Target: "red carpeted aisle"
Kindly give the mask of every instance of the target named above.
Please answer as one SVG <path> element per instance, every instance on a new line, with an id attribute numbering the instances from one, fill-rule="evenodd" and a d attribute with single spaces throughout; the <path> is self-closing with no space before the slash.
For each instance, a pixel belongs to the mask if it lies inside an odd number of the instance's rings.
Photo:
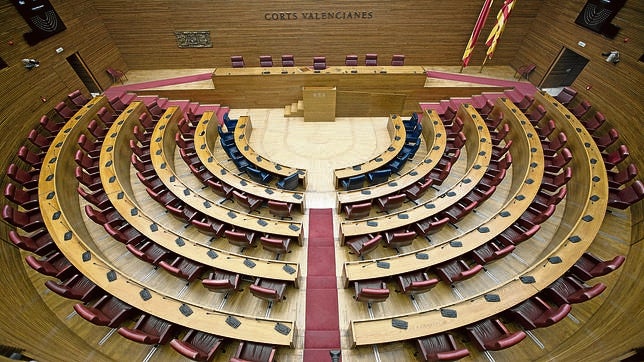
<path id="1" fill-rule="evenodd" d="M 304 361 L 325 361 L 330 359 L 329 350 L 340 349 L 340 336 L 335 261 L 335 253 L 333 229 L 333 215 L 331 209 L 311 209 L 309 215 L 308 259 L 307 265 L 306 300 L 306 312 L 304 350 Z"/>

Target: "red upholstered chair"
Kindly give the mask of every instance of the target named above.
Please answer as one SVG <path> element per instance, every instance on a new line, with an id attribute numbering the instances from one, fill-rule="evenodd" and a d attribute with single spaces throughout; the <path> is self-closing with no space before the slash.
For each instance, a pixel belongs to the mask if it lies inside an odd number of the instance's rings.
<path id="1" fill-rule="evenodd" d="M 437 232 L 445 225 L 449 222 L 449 218 L 436 216 L 432 216 L 422 220 L 411 225 L 414 230 L 415 230 L 418 235 L 424 235 L 427 237 Z"/>
<path id="2" fill-rule="evenodd" d="M 224 235 L 227 239 L 230 244 L 238 246 L 243 248 L 250 247 L 256 247 L 256 242 L 260 234 L 252 230 L 246 230 L 238 228 L 234 230 L 225 230 Z"/>
<path id="3" fill-rule="evenodd" d="M 41 274 L 59 279 L 65 279 L 72 275 L 77 273 L 77 270 L 61 252 L 57 251 L 40 259 L 31 255 L 25 256 L 25 262 L 33 269 Z"/>
<path id="4" fill-rule="evenodd" d="M 548 191 L 552 192 L 556 192 L 559 188 L 567 184 L 572 177 L 572 168 L 569 166 L 564 169 L 564 171 L 558 174 L 544 173 L 542 180 L 541 188 Z"/>
<path id="5" fill-rule="evenodd" d="M 114 114 L 111 110 L 104 106 L 100 108 L 97 112 L 97 116 L 106 127 L 110 127 L 113 123 L 118 117 L 118 115 Z"/>
<path id="6" fill-rule="evenodd" d="M 550 156 L 544 157 L 544 171 L 552 173 L 555 173 L 563 169 L 573 158 L 572 152 L 568 148 L 564 147 L 560 151 L 555 153 Z"/>
<path id="7" fill-rule="evenodd" d="M 591 134 L 598 130 L 606 121 L 606 117 L 600 112 L 596 112 L 593 118 L 590 119 L 586 121 L 582 121 L 582 124 L 586 129 Z"/>
<path id="8" fill-rule="evenodd" d="M 533 224 L 525 220 L 519 219 L 508 228 L 494 238 L 498 241 L 505 246 L 513 245 L 517 245 L 535 235 L 540 229 L 540 224 Z"/>
<path id="9" fill-rule="evenodd" d="M 99 175 L 100 171 L 100 167 L 97 159 L 91 159 L 86 153 L 79 149 L 75 152 L 74 159 L 77 165 L 81 167 L 83 171 L 93 176 L 95 175 Z"/>
<path id="10" fill-rule="evenodd" d="M 452 136 L 462 131 L 464 127 L 464 123 L 461 118 L 457 116 L 453 116 L 450 122 L 444 124 L 446 131 L 448 136 Z M 447 110 L 445 114 L 447 114 L 453 110 L 455 111 L 455 108 L 454 108 L 450 105 Z"/>
<path id="11" fill-rule="evenodd" d="M 13 163 L 8 166 L 6 174 L 13 180 L 19 184 L 25 189 L 30 189 L 28 190 L 37 189 L 38 185 L 39 172 L 37 170 L 33 170 L 29 172 L 22 169 Z"/>
<path id="12" fill-rule="evenodd" d="M 120 81 L 122 85 L 123 83 L 123 79 L 128 79 L 126 75 L 123 71 L 110 67 L 109 66 L 106 70 L 112 79 L 112 80 L 114 84 L 117 80 Z"/>
<path id="13" fill-rule="evenodd" d="M 400 208 L 403 204 L 407 197 L 407 195 L 403 193 L 399 194 L 382 197 L 376 199 L 376 206 L 383 212 L 388 212 Z"/>
<path id="14" fill-rule="evenodd" d="M 579 119 L 583 117 L 590 109 L 593 106 L 586 100 L 584 100 L 578 104 L 574 107 L 570 108 L 569 109 L 572 114 Z"/>
<path id="15" fill-rule="evenodd" d="M 369 53 L 365 55 L 365 65 L 368 66 L 377 66 L 377 61 L 378 55 L 374 53 Z"/>
<path id="16" fill-rule="evenodd" d="M 322 70 L 326 69 L 326 57 L 322 56 L 315 56 L 313 59 L 313 66 L 314 70 Z"/>
<path id="17" fill-rule="evenodd" d="M 104 140 L 108 130 L 103 124 L 94 119 L 93 119 L 88 123 L 87 128 L 90 133 L 97 140 L 101 142 Z"/>
<path id="18" fill-rule="evenodd" d="M 273 65 L 272 56 L 268 55 L 260 55 L 259 57 L 260 67 L 272 67 Z"/>
<path id="19" fill-rule="evenodd" d="M 372 251 L 376 249 L 382 240 L 382 235 L 378 234 L 374 236 L 374 235 L 369 234 L 350 239 L 345 241 L 345 244 L 350 248 L 350 252 L 358 256 L 362 257 Z"/>
<path id="20" fill-rule="evenodd" d="M 19 158 L 34 169 L 39 170 L 41 169 L 45 153 L 41 151 L 37 153 L 30 150 L 30 149 L 23 145 L 19 149 L 17 153 L 18 158 Z"/>
<path id="21" fill-rule="evenodd" d="M 287 286 L 286 282 L 277 280 L 273 280 L 264 278 L 257 278 L 254 284 L 250 285 L 249 289 L 251 293 L 256 297 L 271 302 L 278 302 L 286 298 L 284 296 Z"/>
<path id="22" fill-rule="evenodd" d="M 541 141 L 543 142 L 548 140 L 549 136 L 553 133 L 556 128 L 556 124 L 554 120 L 550 119 L 536 129 L 537 132 Z"/>
<path id="23" fill-rule="evenodd" d="M 259 362 L 273 362 L 276 351 L 276 348 L 273 346 L 247 341 L 242 341 L 239 345 L 237 350 L 234 355 L 230 360 L 230 362 L 244 362 L 248 361 Z"/>
<path id="24" fill-rule="evenodd" d="M 268 200 L 267 204 L 270 213 L 275 216 L 279 217 L 283 219 L 287 218 L 292 219 L 291 215 L 294 205 L 293 203 L 282 202 L 280 201 Z"/>
<path id="25" fill-rule="evenodd" d="M 204 287 L 213 292 L 223 293 L 227 293 L 232 291 L 236 291 L 240 290 L 241 275 L 239 274 L 217 269 L 210 273 L 208 277 L 202 280 L 202 283 Z"/>
<path id="26" fill-rule="evenodd" d="M 505 154 L 510 151 L 509 150 L 513 143 L 513 139 L 509 139 L 503 146 L 493 146 L 492 149 L 492 153 L 491 158 L 495 160 L 499 160 L 503 157 L 505 157 Z"/>
<path id="27" fill-rule="evenodd" d="M 243 56 L 237 55 L 236 56 L 232 56 L 230 57 L 231 61 L 231 66 L 234 68 L 242 68 L 245 66 L 243 58 Z"/>
<path id="28" fill-rule="evenodd" d="M 617 172 L 608 172 L 608 176 L 609 188 L 616 189 L 620 187 L 633 179 L 638 174 L 638 170 L 635 164 L 631 163 L 625 168 Z"/>
<path id="29" fill-rule="evenodd" d="M 295 66 L 294 61 L 294 56 L 292 55 L 282 55 L 281 61 L 282 67 L 293 67 Z"/>
<path id="30" fill-rule="evenodd" d="M 414 230 L 400 229 L 395 230 L 390 230 L 385 232 L 385 242 L 384 246 L 393 248 L 397 249 L 401 247 L 411 245 L 413 241 L 417 235 Z"/>
<path id="31" fill-rule="evenodd" d="M 2 210 L 2 218 L 10 224 L 28 233 L 32 232 L 45 227 L 40 210 L 36 209 L 26 212 L 19 211 L 13 208 L 12 206 L 5 204 Z"/>
<path id="32" fill-rule="evenodd" d="M 345 65 L 348 66 L 357 66 L 358 64 L 358 56 L 356 55 L 346 55 L 345 61 Z"/>
<path id="33" fill-rule="evenodd" d="M 155 100 L 153 102 L 148 105 L 147 106 L 148 111 L 152 117 L 153 120 L 157 120 L 161 118 L 161 117 L 165 111 L 164 109 L 159 106 L 158 102 L 159 101 Z"/>
<path id="34" fill-rule="evenodd" d="M 57 247 L 46 229 L 40 229 L 35 233 L 28 236 L 19 234 L 16 230 L 10 230 L 8 234 L 10 240 L 13 244 L 26 251 L 31 252 L 40 256 L 44 256 L 57 249 Z"/>
<path id="35" fill-rule="evenodd" d="M 597 146 L 600 151 L 603 151 L 618 140 L 619 138 L 619 133 L 616 129 L 612 128 L 605 134 L 600 136 L 593 136 L 593 138 Z"/>
<path id="36" fill-rule="evenodd" d="M 567 143 L 567 137 L 565 133 L 561 132 L 554 137 L 549 141 L 541 141 L 544 151 L 544 157 L 552 157 L 555 153 L 563 148 Z"/>
<path id="37" fill-rule="evenodd" d="M 533 204 L 537 204 L 543 207 L 550 205 L 557 205 L 567 194 L 567 187 L 561 187 L 556 193 L 550 194 L 544 190 L 540 190 L 535 197 L 532 202 Z"/>
<path id="38" fill-rule="evenodd" d="M 35 210 L 39 208 L 38 194 L 38 190 L 30 190 L 26 191 L 23 189 L 10 182 L 5 185 L 4 194 L 5 198 L 14 203 L 21 206 L 23 210 L 28 211 Z"/>
<path id="39" fill-rule="evenodd" d="M 533 64 L 528 64 L 520 66 L 517 70 L 515 74 L 515 77 L 519 80 L 524 77 L 527 81 L 528 80 L 530 75 L 536 68 L 536 64 L 532 63 Z"/>
<path id="40" fill-rule="evenodd" d="M 56 122 L 45 115 L 43 115 L 40 119 L 39 123 L 40 123 L 41 127 L 45 130 L 52 136 L 52 140 L 55 135 L 61 130 L 65 123 L 63 122 Z"/>
<path id="41" fill-rule="evenodd" d="M 124 244 L 136 244 L 146 240 L 148 240 L 146 236 L 142 234 L 131 225 L 127 224 L 118 228 L 110 224 L 104 224 L 103 226 L 107 233 L 115 239 L 120 242 Z"/>
<path id="42" fill-rule="evenodd" d="M 544 107 L 543 106 L 539 104 L 530 111 L 529 109 L 529 113 L 524 114 L 526 115 L 526 116 L 533 126 L 537 126 L 540 120 L 546 115 L 546 111 Z"/>
<path id="43" fill-rule="evenodd" d="M 107 101 L 109 102 L 111 107 L 119 114 L 121 113 L 128 107 L 129 103 L 125 103 L 121 97 L 119 96 L 115 96 L 117 97 L 111 98 Z"/>
<path id="44" fill-rule="evenodd" d="M 569 104 L 575 97 L 577 95 L 577 91 L 570 87 L 564 87 L 558 94 L 554 96 L 554 100 L 555 99 L 560 103 L 565 106 Z"/>
<path id="45" fill-rule="evenodd" d="M 67 97 L 71 104 L 73 104 L 76 109 L 80 109 L 81 108 L 88 102 L 89 102 L 89 98 L 88 98 L 82 94 L 80 90 L 76 90 L 70 93 L 69 93 Z"/>
<path id="46" fill-rule="evenodd" d="M 346 219 L 349 220 L 364 218 L 369 216 L 372 206 L 371 201 L 355 204 L 349 204 L 343 205 L 343 209 L 346 215 Z"/>
<path id="47" fill-rule="evenodd" d="M 571 309 L 570 304 L 564 304 L 554 307 L 550 305 L 538 296 L 534 296 L 516 306 L 511 308 L 505 313 L 511 320 L 520 324 L 524 329 L 529 330 L 546 327 L 555 324 L 567 316 Z"/>
<path id="48" fill-rule="evenodd" d="M 135 244 L 130 243 L 125 246 L 133 255 L 142 260 L 156 266 L 161 261 L 167 258 L 173 253 L 151 240 L 145 240 Z"/>
<path id="49" fill-rule="evenodd" d="M 404 64 L 405 59 L 405 55 L 400 54 L 396 54 L 392 56 L 391 65 L 394 66 L 403 66 Z"/>
<path id="50" fill-rule="evenodd" d="M 413 272 L 396 276 L 396 280 L 400 289 L 399 291 L 404 294 L 413 295 L 424 293 L 430 290 L 438 284 L 439 280 L 436 278 L 430 278 L 426 272 L 417 271 Z"/>
<path id="51" fill-rule="evenodd" d="M 98 159 L 100 156 L 101 148 L 101 144 L 93 141 L 88 137 L 84 134 L 81 134 L 78 139 L 77 143 L 80 147 L 90 158 L 94 159 Z"/>
<path id="52" fill-rule="evenodd" d="M 463 218 L 478 206 L 478 202 L 476 201 L 470 202 L 462 199 L 455 203 L 454 203 L 438 214 L 439 217 L 447 217 L 452 225 L 456 223 Z"/>
<path id="53" fill-rule="evenodd" d="M 163 345 L 169 342 L 177 334 L 179 327 L 169 322 L 149 314 L 143 314 L 138 320 L 133 328 L 121 327 L 117 330 L 119 334 L 126 338 L 138 343 L 147 344 Z"/>
<path id="54" fill-rule="evenodd" d="M 469 351 L 465 348 L 459 348 L 456 344 L 454 337 L 448 333 L 441 333 L 416 339 L 415 342 L 418 352 L 418 357 L 420 357 L 421 361 L 431 362 L 442 361 L 453 361 L 469 356 Z"/>
<path id="55" fill-rule="evenodd" d="M 112 204 L 109 198 L 104 190 L 100 189 L 92 193 L 88 192 L 82 187 L 78 185 L 77 191 L 84 199 L 99 209 L 103 210 L 109 208 Z"/>
<path id="56" fill-rule="evenodd" d="M 112 328 L 117 328 L 125 321 L 131 318 L 136 312 L 135 308 L 113 296 L 105 294 L 93 304 L 91 306 L 78 303 L 72 306 L 79 316 L 96 325 L 105 326 Z"/>
<path id="57" fill-rule="evenodd" d="M 226 184 L 219 180 L 210 179 L 205 182 L 213 191 L 214 193 L 223 198 L 219 203 L 223 203 L 227 200 L 232 201 L 232 193 L 234 189 L 233 187 Z"/>
<path id="58" fill-rule="evenodd" d="M 52 280 L 45 281 L 45 286 L 52 291 L 61 296 L 70 299 L 79 300 L 83 302 L 88 302 L 96 298 L 100 295 L 104 293 L 99 287 L 86 277 L 78 272 L 60 283 L 58 283 Z"/>
<path id="59" fill-rule="evenodd" d="M 170 346 L 177 352 L 185 357 L 195 361 L 200 361 L 204 362 L 212 360 L 224 341 L 224 339 L 218 336 L 193 329 L 190 329 L 181 340 L 175 338 L 170 341 Z"/>
<path id="60" fill-rule="evenodd" d="M 443 182 L 448 176 L 451 171 L 452 166 L 452 162 L 447 162 L 444 166 L 440 167 L 438 167 L 442 165 L 438 165 L 432 169 L 428 175 L 428 177 L 432 179 L 433 181 L 433 185 L 440 186 Z"/>
<path id="61" fill-rule="evenodd" d="M 644 184 L 641 180 L 636 180 L 635 182 L 623 189 L 610 189 L 609 191 L 608 206 L 620 209 L 625 209 L 644 198 Z"/>
<path id="62" fill-rule="evenodd" d="M 426 178 L 415 183 L 403 190 L 403 191 L 407 198 L 413 201 L 417 200 L 423 196 L 433 183 L 433 179 L 429 178 Z"/>
<path id="63" fill-rule="evenodd" d="M 386 285 L 384 281 L 377 279 L 372 280 L 363 280 L 354 282 L 354 286 L 355 292 L 354 299 L 357 301 L 371 303 L 380 302 L 384 302 L 389 296 L 390 292 Z"/>
<path id="64" fill-rule="evenodd" d="M 122 226 L 126 225 L 126 222 L 118 211 L 112 207 L 108 208 L 104 210 L 99 210 L 95 209 L 92 205 L 85 205 L 85 212 L 88 217 L 98 225 L 103 225 L 108 224 L 115 227 L 119 228 Z"/>
<path id="65" fill-rule="evenodd" d="M 606 289 L 606 285 L 602 283 L 595 284 L 594 286 L 586 286 L 577 279 L 571 276 L 562 276 L 542 291 L 548 298 L 559 305 L 567 303 L 569 304 L 580 303 L 589 300 L 602 293 Z"/>
<path id="66" fill-rule="evenodd" d="M 480 184 L 478 185 L 461 199 L 463 201 L 470 204 L 476 202 L 478 206 L 492 196 L 496 190 L 497 186 L 493 185 L 492 186 Z"/>
<path id="67" fill-rule="evenodd" d="M 582 256 L 569 270 L 571 274 L 583 281 L 587 281 L 593 278 L 606 275 L 619 268 L 625 260 L 625 256 L 619 255 L 615 256 L 612 260 L 607 260 L 605 261 L 586 251 Z"/>
<path id="68" fill-rule="evenodd" d="M 161 260 L 158 265 L 170 273 L 177 277 L 184 279 L 189 283 L 201 275 L 205 271 L 207 267 L 202 264 L 180 256 L 172 257 L 165 260 Z"/>
<path id="69" fill-rule="evenodd" d="M 493 261 L 501 258 L 506 255 L 510 253 L 515 249 L 515 245 L 511 244 L 506 246 L 496 240 L 492 240 L 473 250 L 472 249 L 471 255 L 474 260 L 478 263 L 482 265 Z"/>
<path id="70" fill-rule="evenodd" d="M 54 108 L 55 112 L 64 120 L 66 121 L 72 118 L 75 113 L 64 101 L 60 101 Z"/>
<path id="71" fill-rule="evenodd" d="M 512 346 L 520 342 L 526 337 L 526 333 L 522 331 L 511 333 L 503 323 L 498 319 L 486 319 L 465 327 L 465 330 L 479 350 L 483 351 L 490 350 L 501 350 Z"/>
<path id="72" fill-rule="evenodd" d="M 41 151 L 46 152 L 50 146 L 53 140 L 51 137 L 43 135 L 36 130 L 32 129 L 27 136 L 27 140 L 33 145 Z"/>
<path id="73" fill-rule="evenodd" d="M 519 220 L 526 223 L 526 225 L 534 225 L 541 224 L 554 214 L 554 212 L 556 209 L 556 205 L 552 205 L 554 204 L 544 206 L 537 204 L 531 204 L 525 212 L 520 216 Z"/>
<path id="74" fill-rule="evenodd" d="M 475 106 L 475 108 L 478 112 L 484 119 L 488 125 L 488 128 L 493 127 L 491 128 L 496 128 L 496 126 L 494 126 L 490 123 L 487 122 L 491 121 L 490 117 L 489 119 L 490 114 L 494 109 L 494 102 L 490 99 L 484 98 L 486 97 L 481 96 L 483 103 L 480 105 Z M 503 118 L 503 113 L 499 112 L 500 117 L 496 116 L 498 121 L 498 118 Z M 473 100 L 475 99 L 474 97 Z"/>
<path id="75" fill-rule="evenodd" d="M 252 212 L 260 208 L 265 200 L 251 195 L 244 194 L 241 192 L 233 189 L 233 198 L 235 202 L 243 207 L 249 211 L 247 212 Z"/>
<path id="76" fill-rule="evenodd" d="M 218 238 L 223 236 L 225 231 L 229 229 L 230 225 L 209 217 L 201 213 L 200 215 L 191 220 L 190 223 L 201 232 L 214 238 Z"/>
<path id="77" fill-rule="evenodd" d="M 504 124 L 495 130 L 496 131 L 491 131 L 490 134 L 491 142 L 495 145 L 499 145 L 508 135 L 510 131 L 510 127 L 508 123 L 504 123 Z"/>
<path id="78" fill-rule="evenodd" d="M 607 170 L 610 170 L 626 159 L 629 155 L 629 151 L 627 145 L 620 145 L 617 149 L 612 152 L 608 154 L 602 154 L 603 160 Z"/>
<path id="79" fill-rule="evenodd" d="M 463 258 L 457 258 L 441 264 L 435 265 L 434 269 L 439 277 L 446 283 L 450 284 L 467 279 L 472 277 L 483 269 L 482 265 L 474 263 L 471 267 Z"/>
<path id="80" fill-rule="evenodd" d="M 284 254 L 289 252 L 289 246 L 291 242 L 291 238 L 276 236 L 261 236 L 260 239 L 260 243 L 265 250 L 274 252 L 277 254 Z"/>

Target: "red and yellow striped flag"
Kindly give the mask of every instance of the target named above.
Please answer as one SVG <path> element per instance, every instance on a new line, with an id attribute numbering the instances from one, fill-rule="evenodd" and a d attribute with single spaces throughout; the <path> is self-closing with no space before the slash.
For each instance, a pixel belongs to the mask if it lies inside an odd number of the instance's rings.
<path id="1" fill-rule="evenodd" d="M 482 29 L 484 26 L 490 10 L 493 0 L 486 0 L 482 8 L 474 28 L 472 32 L 464 53 L 462 59 L 462 66 L 465 67 L 467 66 L 470 60 L 474 47 Z"/>
<path id="2" fill-rule="evenodd" d="M 511 11 L 515 4 L 517 0 L 505 0 L 502 7 L 497 15 L 497 22 L 491 31 L 486 41 L 486 45 L 488 46 L 487 55 L 488 58 L 492 58 L 494 52 L 497 45 L 498 40 L 502 33 L 506 24 Z"/>

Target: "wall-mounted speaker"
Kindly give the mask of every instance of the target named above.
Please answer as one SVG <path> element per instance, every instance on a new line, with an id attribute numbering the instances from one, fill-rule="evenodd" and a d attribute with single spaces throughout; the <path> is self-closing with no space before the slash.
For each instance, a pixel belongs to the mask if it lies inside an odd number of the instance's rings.
<path id="1" fill-rule="evenodd" d="M 64 23 L 48 0 L 12 0 L 15 7 L 28 24 L 32 31 L 23 35 L 28 44 L 33 45 L 44 39 L 49 37 L 66 29 Z"/>
<path id="2" fill-rule="evenodd" d="M 610 23 L 620 9 L 624 6 L 626 0 L 588 0 L 586 4 L 579 14 L 575 21 L 575 23 L 589 29 L 606 36 L 613 39 L 617 34 L 620 28 Z"/>

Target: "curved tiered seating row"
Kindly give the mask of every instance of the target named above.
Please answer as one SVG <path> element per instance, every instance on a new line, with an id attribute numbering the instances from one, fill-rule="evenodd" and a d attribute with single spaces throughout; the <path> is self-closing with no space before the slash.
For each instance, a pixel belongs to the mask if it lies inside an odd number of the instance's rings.
<path id="1" fill-rule="evenodd" d="M 608 192 L 606 170 L 601 160 L 601 154 L 593 144 L 591 136 L 571 113 L 547 94 L 537 93 L 534 106 L 543 106 L 557 125 L 557 130 L 568 134 L 568 145 L 575 157 L 571 162 L 575 171 L 575 187 L 570 190 L 562 221 L 551 241 L 539 256 L 537 261 L 513 278 L 499 284 L 495 287 L 466 300 L 448 305 L 434 305 L 431 310 L 370 320 L 355 320 L 351 322 L 351 336 L 353 345 L 362 345 L 417 338 L 421 336 L 440 333 L 477 322 L 506 310 L 524 301 L 547 288 L 556 281 L 576 263 L 593 241 L 602 223 L 607 204 Z M 398 328 L 404 324 L 406 329 Z"/>
<path id="2" fill-rule="evenodd" d="M 439 196 L 409 208 L 390 213 L 385 216 L 362 219 L 358 221 L 343 221 L 340 226 L 340 238 L 342 242 L 349 237 L 365 235 L 394 229 L 407 226 L 445 210 L 472 190 L 483 177 L 492 157 L 492 144 L 490 140 L 490 134 L 483 120 L 473 107 L 467 107 L 463 105 L 459 110 L 459 117 L 465 121 L 464 131 L 466 138 L 473 141 L 466 142 L 467 154 L 467 163 L 465 173 L 461 179 L 444 193 L 445 198 Z"/>
<path id="3" fill-rule="evenodd" d="M 101 253 L 83 223 L 78 221 L 83 219 L 76 192 L 70 185 L 75 183 L 73 170 L 74 162 L 72 158 L 75 141 L 90 120 L 85 115 L 106 100 L 102 97 L 97 97 L 81 109 L 63 128 L 54 141 L 55 146 L 49 149 L 46 156 L 47 171 L 42 173 L 39 182 L 39 200 L 43 205 L 41 209 L 44 221 L 52 237 L 63 253 L 80 272 L 99 287 L 133 307 L 167 321 L 214 334 L 237 339 L 258 341 L 278 345 L 292 345 L 294 338 L 294 321 L 275 320 L 218 312 L 209 307 L 185 303 L 161 291 L 150 288 L 116 269 Z M 141 103 L 133 104 L 115 124 L 115 129 L 121 126 L 126 118 L 138 108 L 140 113 L 145 106 Z M 114 140 L 120 134 L 111 132 L 103 148 L 106 151 L 115 145 L 109 140 Z M 105 152 L 101 154 L 101 164 L 105 165 L 116 160 Z M 289 328 L 289 333 L 282 334 L 275 330 L 276 325 L 284 325 Z M 231 317 L 242 323 L 236 328 L 226 323 Z M 109 180 L 111 176 L 105 178 L 106 184 L 116 183 Z M 121 159 L 122 163 L 128 161 Z"/>
<path id="4" fill-rule="evenodd" d="M 258 167 L 259 169 L 264 170 L 272 175 L 280 176 L 284 178 L 296 173 L 298 174 L 298 178 L 303 187 L 306 188 L 307 183 L 306 174 L 306 170 L 297 169 L 275 163 L 258 154 L 249 144 L 252 133 L 252 124 L 249 116 L 240 116 L 234 129 L 234 141 L 241 154 L 252 164 Z"/>
<path id="5" fill-rule="evenodd" d="M 346 181 L 353 177 L 364 175 L 386 165 L 397 156 L 405 144 L 406 140 L 406 133 L 404 124 L 402 118 L 396 115 L 390 115 L 387 125 L 387 129 L 391 140 L 391 145 L 381 154 L 361 164 L 334 170 L 334 184 L 337 189 L 342 185 L 342 180 Z"/>
<path id="6" fill-rule="evenodd" d="M 422 126 L 422 136 L 428 151 L 424 158 L 416 165 L 405 173 L 389 182 L 355 190 L 345 191 L 337 191 L 337 197 L 338 201 L 336 211 L 340 214 L 344 205 L 360 203 L 387 196 L 400 192 L 410 186 L 427 176 L 431 170 L 435 167 L 446 149 L 444 140 L 446 133 L 442 122 L 435 111 L 430 110 L 426 110 L 423 115 L 421 122 Z"/>
<path id="7" fill-rule="evenodd" d="M 114 206 L 124 218 L 138 230 L 161 246 L 177 254 L 182 255 L 194 261 L 220 269 L 244 275 L 248 275 L 292 282 L 297 287 L 300 273 L 298 264 L 250 257 L 215 248 L 203 242 L 187 239 L 175 231 L 155 222 L 155 218 L 147 213 L 137 202 L 129 181 L 130 170 L 129 155 L 131 154 L 127 144 L 132 130 L 138 117 L 137 112 L 144 111 L 141 104 L 135 106 L 129 117 L 122 117 L 123 123 L 114 125 L 109 131 L 116 136 L 106 139 L 101 162 L 105 167 L 101 170 L 101 174 L 107 194 Z M 177 114 L 173 108 L 163 116 L 159 122 L 167 122 L 166 115 L 176 120 Z M 157 133 L 155 141 L 167 143 L 170 148 L 175 139 L 167 137 L 161 139 Z M 177 244 L 178 239 L 185 240 L 185 245 L 181 246 Z M 211 112 L 205 112 L 203 117 L 209 117 Z M 153 231 L 150 225 L 155 225 L 158 231 Z M 250 261 L 254 264 L 252 268 L 248 266 Z M 163 131 L 160 124 L 158 126 L 159 132 Z M 163 175 L 168 179 L 174 175 Z M 169 169 L 166 162 L 166 167 L 158 170 Z M 243 214 L 239 214 L 241 219 Z"/>
<path id="8" fill-rule="evenodd" d="M 217 119 L 215 114 L 211 112 L 205 112 L 195 129 L 194 136 L 194 143 L 198 158 L 207 170 L 223 183 L 247 194 L 262 198 L 263 199 L 292 204 L 296 205 L 303 214 L 305 207 L 305 195 L 301 192 L 293 191 L 276 188 L 254 182 L 240 177 L 234 173 L 227 170 L 217 159 L 213 152 L 218 139 L 217 133 L 218 125 Z"/>

